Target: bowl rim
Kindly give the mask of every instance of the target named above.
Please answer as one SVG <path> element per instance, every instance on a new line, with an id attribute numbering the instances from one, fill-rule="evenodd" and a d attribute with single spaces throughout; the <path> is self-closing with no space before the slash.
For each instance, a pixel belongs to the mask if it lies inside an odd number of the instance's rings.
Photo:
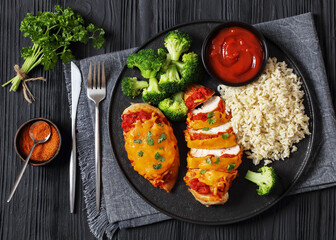
<path id="1" fill-rule="evenodd" d="M 225 85 L 235 87 L 243 86 L 253 82 L 257 80 L 264 71 L 268 60 L 269 54 L 268 48 L 266 40 L 263 35 L 260 31 L 250 24 L 244 22 L 236 21 L 227 21 L 217 26 L 211 30 L 203 42 L 202 46 L 201 55 L 203 65 L 210 76 Z M 225 28 L 229 28 L 230 27 L 239 27 L 244 29 L 250 32 L 257 37 L 261 45 L 263 53 L 263 59 L 262 64 L 259 70 L 253 77 L 246 81 L 238 83 L 230 82 L 223 79 L 216 75 L 211 69 L 207 59 L 208 47 L 210 42 L 217 33 L 221 30 Z"/>
<path id="2" fill-rule="evenodd" d="M 47 164 L 53 160 L 58 154 L 60 150 L 62 141 L 60 132 L 57 126 L 53 122 L 48 119 L 41 117 L 37 117 L 39 118 L 34 118 L 22 123 L 16 132 L 14 140 L 14 144 L 15 150 L 17 154 L 21 159 L 24 163 L 25 162 L 25 158 L 22 155 L 18 148 L 18 138 L 22 129 L 27 125 L 34 122 L 39 121 L 44 121 L 53 126 L 56 130 L 59 136 L 59 143 L 58 148 L 54 155 L 49 159 L 45 161 L 40 161 L 32 160 L 32 158 L 29 162 L 30 165 L 37 166 L 42 166 Z"/>

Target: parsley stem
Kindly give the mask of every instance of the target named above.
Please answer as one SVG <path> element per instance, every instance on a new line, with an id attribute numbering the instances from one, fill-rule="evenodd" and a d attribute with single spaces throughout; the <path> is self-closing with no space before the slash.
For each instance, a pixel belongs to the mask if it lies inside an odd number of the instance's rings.
<path id="1" fill-rule="evenodd" d="M 22 71 L 26 74 L 27 74 L 34 68 L 41 63 L 42 57 L 43 59 L 42 49 L 39 45 L 35 44 L 34 44 L 32 48 L 33 48 L 33 51 L 31 56 L 27 57 L 21 68 Z M 18 88 L 21 82 L 21 80 L 19 76 L 16 76 L 1 86 L 3 87 L 9 84 L 10 83 L 12 83 L 12 85 L 10 89 L 10 91 L 17 91 Z"/>

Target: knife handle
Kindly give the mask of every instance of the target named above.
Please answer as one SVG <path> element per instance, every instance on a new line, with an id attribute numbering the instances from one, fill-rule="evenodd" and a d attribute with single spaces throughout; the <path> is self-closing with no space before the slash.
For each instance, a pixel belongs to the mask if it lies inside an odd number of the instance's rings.
<path id="1" fill-rule="evenodd" d="M 72 148 L 70 160 L 69 173 L 69 181 L 70 189 L 69 187 L 70 193 L 69 191 L 70 201 L 70 212 L 73 213 L 74 213 L 75 200 L 76 182 L 76 135 L 75 124 L 75 120 L 71 120 L 73 121 L 72 128 Z"/>

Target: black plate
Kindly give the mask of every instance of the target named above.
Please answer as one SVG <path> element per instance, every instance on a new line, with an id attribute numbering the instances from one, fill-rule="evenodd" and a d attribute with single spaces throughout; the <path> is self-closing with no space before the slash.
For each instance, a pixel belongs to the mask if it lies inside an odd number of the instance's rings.
<path id="1" fill-rule="evenodd" d="M 261 166 L 253 166 L 252 161 L 243 157 L 243 162 L 239 168 L 239 177 L 234 181 L 232 186 L 229 191 L 230 197 L 226 205 L 206 207 L 195 200 L 188 190 L 183 179 L 186 173 L 186 155 L 188 151 L 184 138 L 183 131 L 186 127 L 186 123 L 172 123 L 174 131 L 177 138 L 180 152 L 181 166 L 179 170 L 179 176 L 175 186 L 169 195 L 163 190 L 154 187 L 146 180 L 136 172 L 133 169 L 128 159 L 125 151 L 120 117 L 124 109 L 128 107 L 131 102 L 142 102 L 141 97 L 131 100 L 122 94 L 121 87 L 121 79 L 126 76 L 135 76 L 140 77 L 139 71 L 130 69 L 124 68 L 117 81 L 110 100 L 109 119 L 109 128 L 110 138 L 115 157 L 125 177 L 133 189 L 146 201 L 155 208 L 168 215 L 181 220 L 201 224 L 206 224 L 213 225 L 234 223 L 254 216 L 268 209 L 286 195 L 290 189 L 294 186 L 309 161 L 309 157 L 311 153 L 315 134 L 315 115 L 311 95 L 303 75 L 289 56 L 273 43 L 267 39 L 270 57 L 277 57 L 279 61 L 286 61 L 289 67 L 293 68 L 295 73 L 300 76 L 303 82 L 303 88 L 305 92 L 304 101 L 306 112 L 310 119 L 309 128 L 312 134 L 308 136 L 298 144 L 298 151 L 291 154 L 290 158 L 283 161 L 279 161 L 272 164 L 279 177 L 278 182 L 273 192 L 268 196 L 261 197 L 256 194 L 256 186 L 252 183 L 244 179 L 247 169 L 256 170 Z M 162 32 L 143 45 L 139 50 L 143 48 L 151 48 L 156 49 L 163 46 L 163 39 L 166 33 L 173 29 L 179 29 L 188 33 L 192 36 L 193 42 L 191 49 L 201 56 L 201 48 L 203 41 L 209 32 L 215 27 L 222 22 L 216 21 L 197 22 L 180 25 Z M 207 74 L 201 84 L 214 90 L 217 90 L 217 86 L 222 83 L 212 79 Z"/>

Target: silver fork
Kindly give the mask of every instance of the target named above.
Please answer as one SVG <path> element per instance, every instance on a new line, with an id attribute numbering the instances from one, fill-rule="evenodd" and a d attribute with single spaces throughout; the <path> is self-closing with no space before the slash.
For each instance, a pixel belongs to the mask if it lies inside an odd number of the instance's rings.
<path id="1" fill-rule="evenodd" d="M 98 212 L 100 208 L 100 181 L 101 165 L 100 144 L 100 139 L 99 116 L 99 104 L 106 96 L 106 82 L 105 75 L 104 62 L 102 62 L 102 67 L 100 67 L 100 63 L 98 60 L 97 72 L 96 76 L 96 60 L 93 67 L 93 78 L 92 75 L 92 62 L 90 62 L 89 72 L 88 76 L 87 97 L 95 103 L 95 162 L 96 184 L 96 207 Z"/>

